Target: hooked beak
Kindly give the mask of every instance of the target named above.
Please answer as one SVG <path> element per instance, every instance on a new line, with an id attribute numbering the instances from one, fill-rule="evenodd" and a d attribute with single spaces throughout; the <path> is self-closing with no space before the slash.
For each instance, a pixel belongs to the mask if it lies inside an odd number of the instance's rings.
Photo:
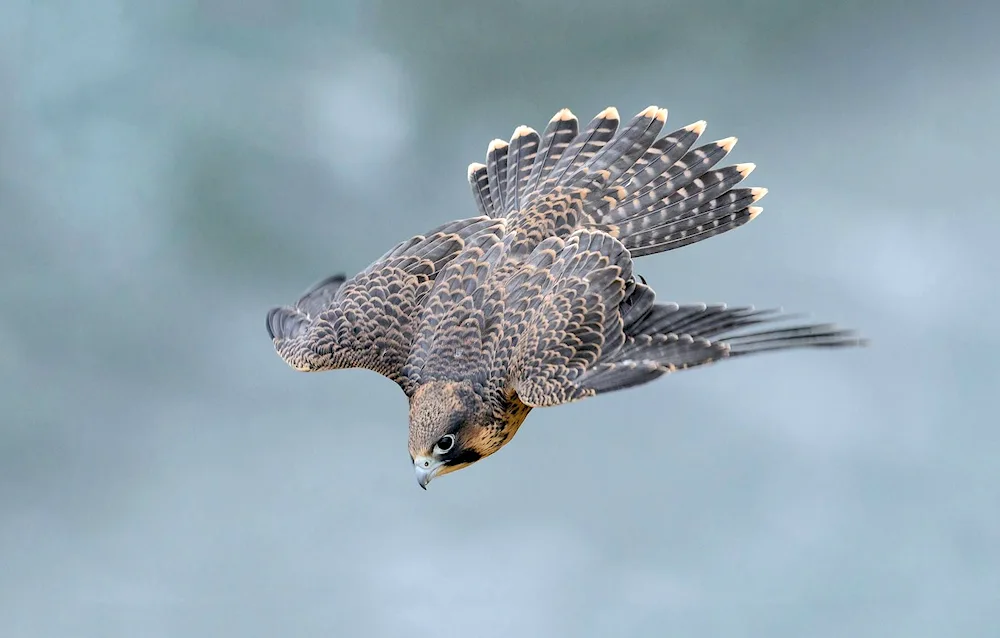
<path id="1" fill-rule="evenodd" d="M 418 457 L 414 459 L 414 466 L 418 483 L 420 487 L 426 490 L 427 486 L 438 473 L 441 468 L 441 462 L 425 457 Z"/>

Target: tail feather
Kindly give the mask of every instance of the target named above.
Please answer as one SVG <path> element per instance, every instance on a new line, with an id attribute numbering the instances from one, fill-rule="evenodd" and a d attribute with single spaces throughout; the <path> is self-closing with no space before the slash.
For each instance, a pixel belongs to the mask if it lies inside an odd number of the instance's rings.
<path id="1" fill-rule="evenodd" d="M 489 188 L 491 217 L 500 217 L 504 209 L 504 201 L 505 195 L 504 190 L 507 180 L 507 159 L 509 147 L 508 143 L 499 139 L 495 139 L 489 144 L 487 155 L 487 173 Z"/>
<path id="2" fill-rule="evenodd" d="M 617 108 L 610 106 L 595 116 L 581 133 L 577 135 L 552 169 L 552 172 L 539 192 L 543 194 L 558 185 L 567 185 L 582 186 L 579 175 L 592 166 L 593 162 L 615 135 L 620 119 Z"/>
<path id="3" fill-rule="evenodd" d="M 636 246 L 634 242 L 625 242 L 634 257 L 638 257 L 674 249 L 696 243 L 744 225 L 755 218 L 763 209 L 757 206 L 750 206 L 720 218 L 713 218 L 703 224 L 696 226 L 692 230 L 682 229 L 664 236 L 662 241 L 655 241 L 644 246 Z"/>
<path id="4" fill-rule="evenodd" d="M 737 138 L 729 137 L 691 150 L 643 187 L 625 199 L 618 207 L 623 207 L 636 201 L 633 207 L 645 208 L 662 200 L 693 181 L 708 171 L 726 156 L 735 145 Z"/>
<path id="5" fill-rule="evenodd" d="M 602 184 L 613 184 L 625 175 L 626 171 L 632 168 L 654 141 L 666 122 L 667 110 L 651 105 L 635 116 L 601 152 L 593 161 L 589 168 L 593 174 L 607 169 L 608 173 Z"/>
<path id="6" fill-rule="evenodd" d="M 540 142 L 537 132 L 527 126 L 520 126 L 515 130 L 510 143 L 507 160 L 507 181 L 504 187 L 506 192 L 503 214 L 507 216 L 520 209 L 523 194 L 535 160 Z"/>
<path id="7" fill-rule="evenodd" d="M 632 166 L 624 172 L 620 181 L 626 190 L 622 202 L 629 200 L 672 166 L 690 149 L 704 131 L 706 125 L 704 121 L 699 121 L 670 133 L 652 143 Z M 616 204 L 616 208 L 623 208 L 622 204 Z M 614 220 L 614 214 L 608 218 Z"/>
<path id="8" fill-rule="evenodd" d="M 753 206 L 768 190 L 736 188 L 755 168 L 751 163 L 715 168 L 730 152 L 737 141 L 735 136 L 694 147 L 707 125 L 701 120 L 658 138 L 666 122 L 667 110 L 650 105 L 619 129 L 620 117 L 614 106 L 603 110 L 581 130 L 577 118 L 566 108 L 554 116 L 541 136 L 526 126 L 517 126 L 509 143 L 497 139 L 490 143 L 485 164 L 470 164 L 469 177 L 479 212 L 492 217 L 519 218 L 520 227 L 542 239 L 549 234 L 564 236 L 583 226 L 612 233 L 637 256 L 669 250 L 700 241 L 745 224 L 761 211 Z"/>
<path id="9" fill-rule="evenodd" d="M 492 210 L 492 198 L 491 200 L 487 165 L 475 162 L 469 165 L 468 170 L 468 180 L 471 186 L 478 211 L 482 216 L 493 217 Z"/>
<path id="10" fill-rule="evenodd" d="M 589 191 L 585 201 L 585 208 L 599 211 L 608 208 L 627 197 L 627 189 L 619 182 L 627 170 L 631 169 L 654 141 L 665 123 L 667 110 L 651 106 L 638 114 L 584 167 L 579 170 L 590 177 L 582 180 L 580 187 Z"/>
<path id="11" fill-rule="evenodd" d="M 579 125 L 577 118 L 569 109 L 562 109 L 553 116 L 543 134 L 541 143 L 525 189 L 525 198 L 533 197 L 538 191 L 577 134 Z"/>
<path id="12" fill-rule="evenodd" d="M 589 164 L 615 135 L 620 119 L 618 111 L 613 107 L 609 107 L 592 119 L 586 128 L 579 134 L 575 138 L 553 167 L 551 173 L 540 188 L 539 193 L 543 194 L 558 185 L 573 183 L 573 179 L 583 168 Z"/>
<path id="13" fill-rule="evenodd" d="M 625 234 L 648 228 L 652 217 L 659 218 L 666 209 L 671 208 L 669 212 L 672 216 L 679 216 L 708 201 L 719 197 L 741 182 L 756 168 L 753 163 L 744 163 L 710 171 L 695 179 L 688 185 L 680 187 L 674 192 L 645 207 L 637 199 L 632 199 L 629 206 L 618 206 L 603 217 L 607 223 L 617 223 Z"/>
<path id="14" fill-rule="evenodd" d="M 657 252 L 668 246 L 673 242 L 713 229 L 733 216 L 745 211 L 748 217 L 750 206 L 767 194 L 767 189 L 759 188 L 742 188 L 728 191 L 723 195 L 698 206 L 687 207 L 683 201 L 677 205 L 655 210 L 642 219 L 630 221 L 622 227 L 621 235 L 625 244 L 634 250 L 636 256 Z"/>

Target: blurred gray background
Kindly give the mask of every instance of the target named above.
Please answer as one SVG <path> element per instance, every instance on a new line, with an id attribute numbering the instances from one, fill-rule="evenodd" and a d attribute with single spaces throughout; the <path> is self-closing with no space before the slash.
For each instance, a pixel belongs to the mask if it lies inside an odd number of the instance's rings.
<path id="1" fill-rule="evenodd" d="M 992 402 L 1000 388 L 996 232 L 1000 231 L 994 151 L 1000 141 L 1000 52 L 995 33 L 1000 7 L 942 2 L 577 2 L 62 1 L 8 0 L 0 4 L 0 374 L 0 637 L 539 636 L 987 637 L 1000 635 L 1000 429 Z M 650 104 L 666 105 L 674 128 L 705 118 L 707 140 L 740 136 L 730 160 L 759 164 L 748 184 L 770 187 L 763 215 L 748 227 L 690 248 L 642 259 L 640 269 L 664 299 L 778 305 L 862 330 L 874 343 L 865 351 L 791 353 L 741 360 L 669 377 L 653 385 L 533 414 L 513 442 L 493 458 L 418 490 L 406 452 L 407 400 L 394 384 L 368 371 L 296 374 L 274 354 L 264 327 L 264 313 L 330 273 L 358 271 L 400 239 L 474 212 L 465 166 L 520 123 L 540 128 L 562 106 L 587 119 L 609 104 L 628 117 Z"/>

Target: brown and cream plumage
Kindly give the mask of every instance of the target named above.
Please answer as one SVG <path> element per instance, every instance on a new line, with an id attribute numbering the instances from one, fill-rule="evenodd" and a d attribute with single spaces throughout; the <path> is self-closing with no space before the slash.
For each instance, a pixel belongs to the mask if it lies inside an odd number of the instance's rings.
<path id="1" fill-rule="evenodd" d="M 357 367 L 374 370 L 398 383 L 410 400 L 409 450 L 422 488 L 435 476 L 457 470 L 497 451 L 510 440 L 532 408 L 553 406 L 646 383 L 664 374 L 736 356 L 794 348 L 856 346 L 860 340 L 829 325 L 771 326 L 786 317 L 777 311 L 698 304 L 657 303 L 652 289 L 633 273 L 633 258 L 695 243 L 743 225 L 761 212 L 755 204 L 767 189 L 736 187 L 753 169 L 752 163 L 715 168 L 737 142 L 734 137 L 695 146 L 706 125 L 701 121 L 660 136 L 667 110 L 650 106 L 620 129 L 618 112 L 610 107 L 594 118 L 582 132 L 569 109 L 558 112 L 541 135 L 526 126 L 517 127 L 509 143 L 495 139 L 489 146 L 485 164 L 471 164 L 468 176 L 480 216 L 451 222 L 401 243 L 353 278 L 332 277 L 311 288 L 295 305 L 271 309 L 266 324 L 278 354 L 296 370 L 315 371 Z"/>

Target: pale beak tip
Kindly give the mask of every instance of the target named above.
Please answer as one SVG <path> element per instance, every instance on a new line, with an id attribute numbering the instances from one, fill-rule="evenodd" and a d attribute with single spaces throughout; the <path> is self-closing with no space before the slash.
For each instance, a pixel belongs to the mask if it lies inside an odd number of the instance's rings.
<path id="1" fill-rule="evenodd" d="M 422 489 L 427 490 L 427 486 L 431 481 L 434 475 L 434 468 L 428 468 L 417 465 L 415 467 L 416 473 L 416 477 L 418 484 Z"/>
<path id="2" fill-rule="evenodd" d="M 427 486 L 441 468 L 441 464 L 428 458 L 422 457 L 418 457 L 413 464 L 413 468 L 417 473 L 417 485 L 426 490 Z"/>

